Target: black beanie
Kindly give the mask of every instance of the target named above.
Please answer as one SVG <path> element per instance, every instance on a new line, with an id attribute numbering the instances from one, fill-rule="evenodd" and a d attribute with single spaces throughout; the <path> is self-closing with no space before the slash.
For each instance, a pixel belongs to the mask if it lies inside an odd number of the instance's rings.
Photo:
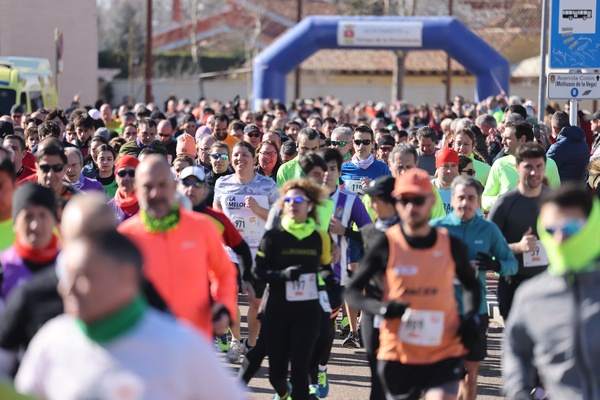
<path id="1" fill-rule="evenodd" d="M 13 220 L 14 222 L 18 213 L 27 207 L 33 205 L 45 207 L 50 210 L 58 221 L 57 208 L 57 204 L 54 193 L 50 189 L 31 182 L 24 182 L 16 189 L 13 195 L 12 204 L 13 207 L 12 212 Z"/>

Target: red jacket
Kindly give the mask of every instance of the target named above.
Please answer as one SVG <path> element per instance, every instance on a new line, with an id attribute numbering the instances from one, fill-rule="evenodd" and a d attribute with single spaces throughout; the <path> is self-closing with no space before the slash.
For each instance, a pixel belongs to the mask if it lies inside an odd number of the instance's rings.
<path id="1" fill-rule="evenodd" d="M 122 233 L 134 241 L 142 252 L 144 259 L 144 273 L 167 303 L 176 317 L 189 321 L 212 341 L 213 334 L 211 306 L 213 301 L 224 304 L 233 319 L 237 316 L 237 270 L 230 260 L 223 246 L 221 235 L 210 217 L 180 208 L 180 222 L 174 230 L 164 233 L 149 233 L 138 214 L 123 222 L 117 229 Z"/>

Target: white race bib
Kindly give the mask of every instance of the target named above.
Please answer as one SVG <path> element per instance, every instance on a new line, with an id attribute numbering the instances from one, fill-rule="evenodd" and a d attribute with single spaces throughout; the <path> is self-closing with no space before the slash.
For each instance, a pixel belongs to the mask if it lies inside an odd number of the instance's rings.
<path id="1" fill-rule="evenodd" d="M 221 204 L 224 212 L 250 248 L 254 260 L 258 247 L 265 231 L 265 222 L 255 214 L 253 213 L 251 209 L 245 206 L 245 201 L 246 195 L 228 195 L 222 197 Z M 257 202 L 260 207 L 267 209 L 269 208 L 268 197 L 260 195 L 251 195 Z"/>
<path id="2" fill-rule="evenodd" d="M 316 274 L 314 273 L 309 273 L 305 274 L 301 274 L 298 280 L 294 281 L 286 281 L 286 300 L 295 302 L 296 301 L 304 301 L 315 300 L 319 298 Z"/>
<path id="3" fill-rule="evenodd" d="M 540 240 L 536 241 L 536 246 L 533 251 L 529 252 L 523 253 L 523 263 L 525 268 L 532 267 L 547 266 L 549 263 L 548 259 L 547 254 Z"/>
<path id="4" fill-rule="evenodd" d="M 358 179 L 360 180 L 348 180 L 344 181 L 344 185 L 346 190 L 348 190 L 354 193 L 357 193 L 359 189 L 362 189 L 362 180 Z"/>
<path id="5" fill-rule="evenodd" d="M 444 311 L 416 310 L 408 308 L 402 317 L 401 323 L 398 332 L 398 336 L 401 341 L 409 344 L 428 347 L 441 345 L 444 329 Z"/>
<path id="6" fill-rule="evenodd" d="M 327 291 L 323 290 L 319 292 L 319 301 L 322 308 L 324 312 L 329 313 L 333 312 L 332 311 L 328 296 Z"/>

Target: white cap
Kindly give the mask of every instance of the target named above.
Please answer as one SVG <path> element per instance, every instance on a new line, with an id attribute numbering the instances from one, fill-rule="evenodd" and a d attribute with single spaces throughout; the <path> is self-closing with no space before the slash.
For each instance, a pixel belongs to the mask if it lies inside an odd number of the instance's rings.
<path id="1" fill-rule="evenodd" d="M 179 177 L 180 181 L 191 176 L 195 176 L 199 181 L 204 182 L 205 182 L 206 176 L 203 167 L 195 166 L 190 166 L 185 168 L 180 172 L 180 173 Z"/>

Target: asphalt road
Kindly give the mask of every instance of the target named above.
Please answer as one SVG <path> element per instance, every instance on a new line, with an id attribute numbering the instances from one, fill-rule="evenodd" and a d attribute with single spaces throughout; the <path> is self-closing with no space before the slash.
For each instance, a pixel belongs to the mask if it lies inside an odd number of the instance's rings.
<path id="1" fill-rule="evenodd" d="M 328 374 L 330 381 L 330 391 L 327 399 L 368 399 L 370 391 L 370 372 L 366 359 L 366 355 L 363 349 L 351 350 L 342 347 L 342 339 L 336 335 L 335 341 L 328 368 Z M 503 328 L 499 320 L 491 319 L 488 340 L 488 357 L 483 363 L 480 372 L 478 394 L 478 399 L 503 399 L 501 392 L 501 380 L 500 363 Z M 249 391 L 252 399 L 259 400 L 273 399 L 274 392 L 268 380 L 268 362 L 266 358 L 261 369 L 249 385 Z M 232 374 L 236 375 L 240 364 L 229 364 L 222 355 L 223 362 L 231 369 Z M 242 315 L 246 314 L 247 304 L 242 297 L 240 302 Z M 243 317 L 242 328 L 242 336 L 246 335 L 245 317 Z M 493 292 L 488 298 L 492 298 Z"/>

